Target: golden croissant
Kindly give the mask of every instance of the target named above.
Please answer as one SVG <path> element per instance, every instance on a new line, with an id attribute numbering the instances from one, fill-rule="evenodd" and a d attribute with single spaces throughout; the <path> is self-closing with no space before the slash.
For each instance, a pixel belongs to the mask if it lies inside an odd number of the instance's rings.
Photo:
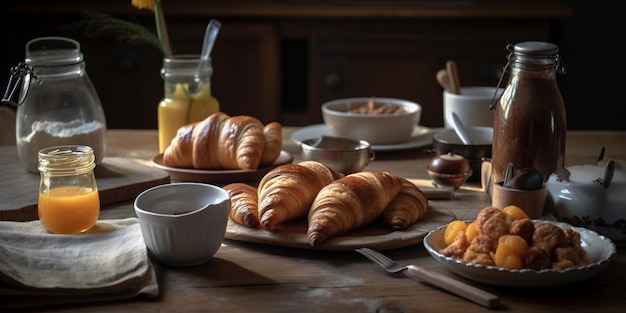
<path id="1" fill-rule="evenodd" d="M 428 208 L 428 201 L 424 193 L 414 184 L 408 180 L 402 177 L 398 177 L 403 181 L 403 185 L 398 194 L 389 204 L 382 214 L 381 219 L 389 228 L 396 230 L 402 230 L 407 228 L 421 218 L 425 216 Z"/>
<path id="2" fill-rule="evenodd" d="M 272 122 L 265 125 L 263 132 L 265 141 L 265 146 L 262 153 L 260 163 L 261 166 L 268 165 L 274 162 L 279 156 L 282 150 L 282 125 L 277 122 Z"/>
<path id="3" fill-rule="evenodd" d="M 258 119 L 245 115 L 231 117 L 222 112 L 218 112 L 211 115 L 202 121 L 181 127 L 163 154 L 163 164 L 170 167 L 204 169 L 241 169 L 245 170 L 254 169 L 271 164 L 279 155 L 282 148 L 281 125 L 276 122 L 264 126 Z"/>
<path id="4" fill-rule="evenodd" d="M 278 224 L 298 218 L 306 215 L 315 197 L 320 189 L 337 179 L 344 176 L 343 174 L 336 172 L 325 165 L 315 161 L 304 161 L 297 164 L 287 164 L 279 166 L 271 170 L 260 180 L 258 188 L 259 210 L 259 219 L 262 228 L 269 230 L 275 228 Z"/>
<path id="5" fill-rule="evenodd" d="M 223 189 L 227 191 L 231 198 L 231 209 L 229 212 L 229 218 L 238 224 L 249 227 L 254 227 L 259 224 L 258 211 L 258 201 L 257 188 L 244 183 L 231 183 L 224 186 Z"/>
<path id="6" fill-rule="evenodd" d="M 308 214 L 308 224 L 307 237 L 311 246 L 316 246 L 337 235 L 370 223 L 381 216 L 383 211 L 398 194 L 403 186 L 403 182 L 399 177 L 386 172 L 357 172 L 335 181 L 321 189 L 314 200 Z"/>

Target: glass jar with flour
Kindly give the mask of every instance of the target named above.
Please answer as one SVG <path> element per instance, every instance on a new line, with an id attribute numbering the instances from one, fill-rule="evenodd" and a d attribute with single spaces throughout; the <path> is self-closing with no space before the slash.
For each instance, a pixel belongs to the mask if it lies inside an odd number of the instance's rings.
<path id="1" fill-rule="evenodd" d="M 21 90 L 18 100 L 12 103 L 17 104 L 16 127 L 16 142 L 20 159 L 31 173 L 38 172 L 38 152 L 45 147 L 68 145 L 84 145 L 92 148 L 95 156 L 95 164 L 101 164 L 105 152 L 106 126 L 105 115 L 96 91 L 85 69 L 86 65 L 78 42 L 70 38 L 58 37 L 40 37 L 27 42 L 25 50 L 25 61 L 12 69 L 12 77 L 10 84 L 17 81 L 16 88 L 21 82 Z M 7 98 L 11 102 L 12 94 Z"/>

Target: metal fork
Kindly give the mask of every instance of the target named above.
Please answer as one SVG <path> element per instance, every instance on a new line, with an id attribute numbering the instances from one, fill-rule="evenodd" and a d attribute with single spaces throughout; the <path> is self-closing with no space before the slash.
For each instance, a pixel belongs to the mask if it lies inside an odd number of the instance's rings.
<path id="1" fill-rule="evenodd" d="M 462 282 L 440 274 L 426 270 L 418 266 L 412 265 L 403 266 L 384 255 L 374 250 L 367 248 L 360 248 L 355 251 L 363 255 L 373 262 L 377 264 L 389 273 L 396 273 L 403 272 L 408 277 L 439 288 L 489 308 L 495 308 L 501 305 L 499 297 L 480 289 Z"/>

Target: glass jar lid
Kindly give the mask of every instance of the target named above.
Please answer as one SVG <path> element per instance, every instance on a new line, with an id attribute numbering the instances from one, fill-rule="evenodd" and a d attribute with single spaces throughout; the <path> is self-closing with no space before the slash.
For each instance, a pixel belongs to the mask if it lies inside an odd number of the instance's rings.
<path id="1" fill-rule="evenodd" d="M 559 47 L 552 43 L 537 41 L 528 41 L 524 42 L 518 43 L 508 49 L 516 54 L 535 55 L 553 55 L 559 53 Z"/>
<path id="2" fill-rule="evenodd" d="M 25 50 L 25 63 L 31 66 L 54 66 L 81 63 L 83 60 L 83 55 L 80 51 L 80 44 L 75 40 L 63 37 L 41 37 L 29 41 L 26 45 Z"/>

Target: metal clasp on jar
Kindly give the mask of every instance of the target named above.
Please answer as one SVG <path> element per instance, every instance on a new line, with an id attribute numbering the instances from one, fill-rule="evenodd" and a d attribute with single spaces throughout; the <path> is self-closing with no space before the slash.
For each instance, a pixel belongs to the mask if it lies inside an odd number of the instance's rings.
<path id="1" fill-rule="evenodd" d="M 496 87 L 496 92 L 495 92 L 490 105 L 490 110 L 494 110 L 496 105 L 499 100 L 499 97 L 497 97 L 497 89 L 501 86 L 504 76 L 508 72 L 512 62 L 511 61 L 514 56 L 524 55 L 520 52 L 515 52 L 515 45 L 510 44 L 505 48 L 510 52 L 507 56 L 507 62 L 504 67 Z M 551 63 L 559 74 L 566 74 L 566 69 L 564 63 L 560 57 L 561 56 L 557 53 L 540 56 L 536 57 L 545 57 L 549 56 L 554 60 Z"/>
<path id="2" fill-rule="evenodd" d="M 10 69 L 10 78 L 6 89 L 2 99 L 2 104 L 8 105 L 16 107 L 23 103 L 26 96 L 26 91 L 21 95 L 17 102 L 15 102 L 12 100 L 17 89 L 22 85 L 22 81 L 24 81 L 24 84 L 28 87 L 30 83 L 30 79 L 31 75 L 34 78 L 32 67 L 23 62 L 21 62 L 16 66 Z"/>

